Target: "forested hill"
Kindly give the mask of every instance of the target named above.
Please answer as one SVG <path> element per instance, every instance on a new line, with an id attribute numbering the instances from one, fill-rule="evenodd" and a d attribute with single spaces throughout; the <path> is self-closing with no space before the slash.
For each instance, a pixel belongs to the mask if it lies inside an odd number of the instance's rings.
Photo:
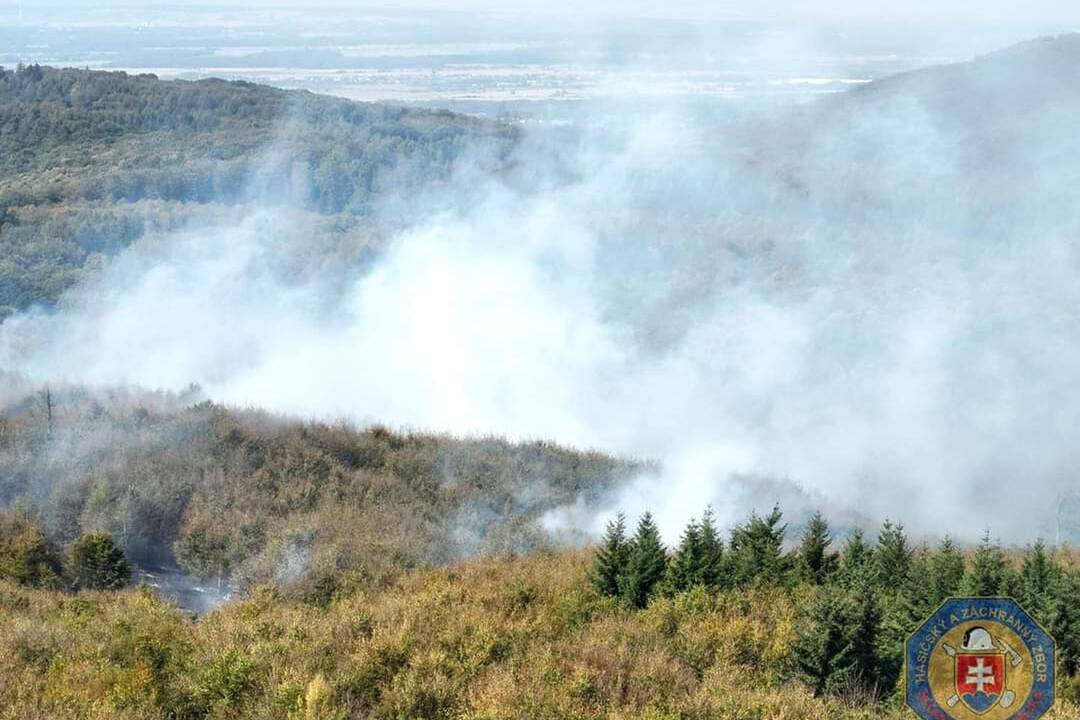
<path id="1" fill-rule="evenodd" d="M 334 237 L 360 231 L 386 189 L 399 198 L 445 181 L 465 150 L 497 167 L 517 138 L 513 128 L 455 114 L 363 103 L 246 83 L 217 80 L 163 81 L 149 75 L 32 66 L 0 72 L 0 317 L 33 304 L 50 304 L 95 263 L 94 256 L 114 253 L 147 232 L 168 231 L 188 221 L 217 217 L 231 206 L 254 201 L 289 204 L 311 214 L 341 216 L 332 223 Z"/>
<path id="2" fill-rule="evenodd" d="M 194 82 L 158 80 L 155 76 L 31 66 L 0 73 L 0 197 L 9 205 L 79 198 L 133 201 L 148 197 L 180 201 L 235 200 L 246 191 L 243 182 L 254 163 L 268 161 L 260 154 L 276 143 L 294 171 L 278 175 L 309 197 L 312 206 L 322 211 L 362 210 L 386 170 L 395 168 L 394 181 L 402 180 L 401 166 L 412 166 L 412 179 L 441 178 L 464 144 L 485 135 L 497 140 L 507 139 L 512 131 L 464 116 L 351 101 L 241 82 L 211 79 Z"/>

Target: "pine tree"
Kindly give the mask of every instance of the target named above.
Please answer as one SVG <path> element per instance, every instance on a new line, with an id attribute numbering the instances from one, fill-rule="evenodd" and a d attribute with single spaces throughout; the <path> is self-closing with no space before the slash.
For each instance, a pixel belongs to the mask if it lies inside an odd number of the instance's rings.
<path id="1" fill-rule="evenodd" d="M 634 536 L 631 542 L 625 572 L 619 577 L 620 595 L 630 605 L 637 608 L 645 607 L 658 584 L 665 576 L 667 565 L 667 556 L 656 526 L 650 513 L 646 512 L 640 520 Z"/>
<path id="2" fill-rule="evenodd" d="M 877 605 L 878 617 L 878 631 L 875 645 L 876 657 L 876 677 L 879 687 L 885 689 L 895 687 L 903 670 L 905 642 L 912 631 L 920 625 L 939 604 L 932 599 L 933 592 L 927 579 L 930 574 L 930 554 L 925 547 L 911 554 L 907 576 L 898 588 L 885 590 L 879 594 Z M 869 576 L 875 580 L 881 576 L 876 572 Z"/>
<path id="3" fill-rule="evenodd" d="M 815 695 L 819 696 L 842 685 L 854 670 L 853 623 L 857 610 L 853 599 L 848 592 L 837 587 L 823 588 L 810 606 L 806 615 L 798 625 L 794 654 L 799 669 L 812 685 Z"/>
<path id="4" fill-rule="evenodd" d="M 878 583 L 882 588 L 894 592 L 903 587 L 910 574 L 913 552 L 909 545 L 902 525 L 886 520 L 879 534 L 877 545 L 874 555 L 874 560 Z"/>
<path id="5" fill-rule="evenodd" d="M 873 569 L 873 550 L 866 541 L 862 528 L 855 528 L 845 544 L 840 557 L 840 569 L 836 577 L 842 585 L 849 587 L 864 581 Z"/>
<path id="6" fill-rule="evenodd" d="M 704 553 L 700 525 L 693 519 L 685 529 L 678 547 L 668 566 L 664 584 L 664 593 L 670 595 L 684 592 L 698 585 L 703 585 Z"/>
<path id="7" fill-rule="evenodd" d="M 605 535 L 602 544 L 597 550 L 594 560 L 591 578 L 596 588 L 605 596 L 616 597 L 620 594 L 619 579 L 625 570 L 629 552 L 629 548 L 625 532 L 625 515 L 620 512 L 615 519 L 607 524 Z"/>
<path id="8" fill-rule="evenodd" d="M 855 678 L 861 686 L 877 694 L 882 686 L 878 644 L 883 618 L 881 604 L 878 594 L 870 584 L 868 578 L 856 584 L 852 591 L 855 600 L 856 612 L 853 623 L 852 652 L 853 667 Z"/>
<path id="9" fill-rule="evenodd" d="M 946 536 L 937 549 L 930 557 L 928 563 L 928 592 L 930 604 L 937 606 L 947 598 L 958 593 L 963 580 L 965 567 L 964 559 L 951 538 Z"/>
<path id="10" fill-rule="evenodd" d="M 1005 557 L 999 545 L 992 542 L 988 531 L 975 551 L 971 566 L 963 578 L 962 589 L 964 594 L 974 596 L 995 596 L 1001 594 L 1008 583 L 1009 577 L 1009 571 Z"/>
<path id="11" fill-rule="evenodd" d="M 698 586 L 713 589 L 721 587 L 724 574 L 724 546 L 715 525 L 712 509 L 708 507 L 699 522 L 693 519 L 683 533 L 680 544 L 670 562 L 664 582 L 664 593 L 671 595 L 686 591 Z"/>
<path id="12" fill-rule="evenodd" d="M 724 544 L 715 525 L 714 515 L 711 506 L 707 507 L 699 524 L 700 540 L 702 551 L 702 560 L 701 581 L 706 587 L 717 588 L 726 586 Z"/>
<path id="13" fill-rule="evenodd" d="M 835 568 L 837 560 L 836 554 L 828 552 L 832 541 L 830 530 L 827 522 L 819 511 L 813 514 L 804 533 L 798 552 L 801 568 L 809 581 L 820 585 Z"/>
<path id="14" fill-rule="evenodd" d="M 875 593 L 833 586 L 825 586 L 820 588 L 806 615 L 798 625 L 795 652 L 798 667 L 811 683 L 817 695 L 859 686 L 876 693 L 878 678 L 876 643 L 881 619 Z"/>
<path id="15" fill-rule="evenodd" d="M 1054 610 L 1049 627 L 1043 625 L 1055 639 L 1061 669 L 1065 677 L 1075 677 L 1080 667 L 1080 602 L 1076 602 L 1080 595 L 1080 573 L 1074 570 L 1058 572 L 1052 586 Z"/>
<path id="16" fill-rule="evenodd" d="M 1045 543 L 1040 538 L 1027 550 L 1019 576 L 1015 596 L 1020 603 L 1038 622 L 1048 625 L 1052 623 L 1052 614 L 1055 609 L 1053 591 L 1058 579 L 1059 569 L 1046 551 Z"/>
<path id="17" fill-rule="evenodd" d="M 782 583 L 786 579 L 788 567 L 787 558 L 783 556 L 782 547 L 787 525 L 780 525 L 782 514 L 779 506 L 775 506 L 770 514 L 763 517 L 753 513 L 745 524 L 737 527 L 732 531 L 731 542 L 732 569 L 734 582 L 738 585 L 744 585 L 753 582 L 768 584 Z"/>

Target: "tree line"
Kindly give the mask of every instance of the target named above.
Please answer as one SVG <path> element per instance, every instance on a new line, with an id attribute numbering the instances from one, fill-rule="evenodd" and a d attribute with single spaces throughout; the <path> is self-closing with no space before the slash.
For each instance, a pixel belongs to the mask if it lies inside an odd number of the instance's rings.
<path id="1" fill-rule="evenodd" d="M 975 548 L 965 551 L 947 536 L 934 548 L 913 545 L 901 524 L 885 521 L 873 542 L 858 528 L 837 549 L 830 526 L 820 512 L 812 515 L 796 545 L 786 548 L 787 527 L 778 506 L 767 515 L 753 514 L 723 539 L 710 509 L 687 525 L 676 548 L 665 547 L 651 513 L 643 514 L 631 536 L 622 513 L 609 523 L 592 563 L 591 580 L 597 591 L 635 609 L 645 608 L 654 598 L 675 596 L 698 588 L 715 593 L 765 585 L 784 592 L 812 588 L 798 625 L 795 656 L 796 671 L 820 694 L 858 693 L 880 699 L 895 693 L 899 685 L 906 638 L 949 596 L 1012 596 L 1057 640 L 1061 678 L 1072 678 L 1080 665 L 1080 572 L 1039 540 L 1020 552 L 1008 552 L 987 533 Z"/>

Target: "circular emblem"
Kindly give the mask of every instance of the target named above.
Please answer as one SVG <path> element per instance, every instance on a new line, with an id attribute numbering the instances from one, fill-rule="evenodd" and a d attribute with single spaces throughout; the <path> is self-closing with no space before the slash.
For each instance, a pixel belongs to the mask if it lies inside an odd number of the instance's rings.
<path id="1" fill-rule="evenodd" d="M 906 649 L 906 703 L 924 720 L 1035 720 L 1049 710 L 1054 701 L 1055 641 L 1014 600 L 1006 598 L 950 598 L 908 638 Z"/>

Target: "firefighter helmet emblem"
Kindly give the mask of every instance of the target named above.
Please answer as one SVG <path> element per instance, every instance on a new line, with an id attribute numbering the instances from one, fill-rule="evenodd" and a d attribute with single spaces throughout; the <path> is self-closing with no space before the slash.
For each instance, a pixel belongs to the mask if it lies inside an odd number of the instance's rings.
<path id="1" fill-rule="evenodd" d="M 1054 643 L 1049 636 L 1015 601 L 1005 598 L 955 598 L 946 601 L 908 640 L 906 651 L 907 703 L 921 718 L 951 718 L 955 720 L 1010 720 L 1021 717 L 1033 720 L 1046 712 L 1054 701 Z"/>

